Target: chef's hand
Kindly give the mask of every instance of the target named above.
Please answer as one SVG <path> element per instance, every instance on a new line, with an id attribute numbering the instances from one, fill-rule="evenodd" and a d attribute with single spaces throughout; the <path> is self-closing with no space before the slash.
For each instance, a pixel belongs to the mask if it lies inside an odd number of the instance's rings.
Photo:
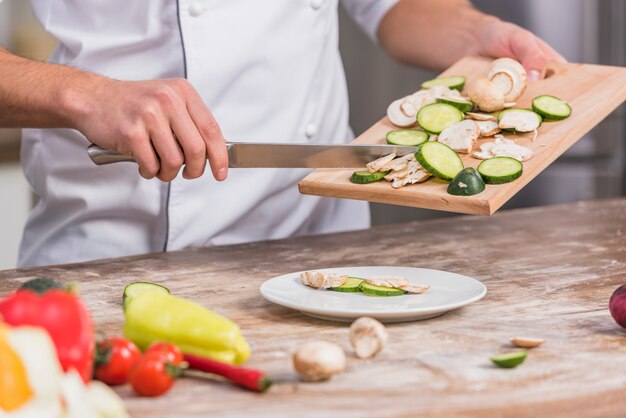
<path id="1" fill-rule="evenodd" d="M 485 26 L 481 33 L 480 44 L 481 46 L 480 55 L 492 57 L 507 57 L 516 59 L 525 67 L 530 79 L 538 80 L 541 77 L 542 71 L 548 62 L 554 61 L 559 62 L 567 62 L 564 58 L 544 41 L 529 31 L 514 24 L 497 20 L 493 20 Z"/>
<path id="2" fill-rule="evenodd" d="M 228 157 L 223 136 L 217 122 L 198 94 L 186 79 L 171 79 L 147 81 L 120 81 L 99 77 L 89 92 L 90 99 L 78 101 L 83 108 L 76 112 L 81 116 L 75 120 L 76 128 L 92 142 L 105 148 L 115 150 L 126 155 L 132 155 L 138 163 L 140 175 L 148 179 L 156 177 L 166 182 L 174 179 L 184 163 L 183 177 L 189 179 L 199 178 L 203 173 L 208 159 L 214 176 L 219 182 L 227 178 Z"/>

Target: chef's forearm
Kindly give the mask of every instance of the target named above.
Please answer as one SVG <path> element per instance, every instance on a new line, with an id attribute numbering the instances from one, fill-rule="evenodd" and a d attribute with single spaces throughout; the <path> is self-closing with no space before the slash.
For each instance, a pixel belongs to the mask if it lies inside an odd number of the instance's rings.
<path id="1" fill-rule="evenodd" d="M 54 128 L 65 127 L 74 128 L 76 118 L 81 111 L 81 92 L 90 91 L 102 77 L 82 71 L 64 66 L 33 61 L 14 55 L 0 47 L 0 127 L 33 128 Z"/>
<path id="2" fill-rule="evenodd" d="M 495 17 L 485 14 L 475 9 L 468 0 L 401 0 L 382 19 L 378 29 L 378 35 L 381 45 L 396 59 L 407 64 L 434 69 L 443 69 L 451 65 L 459 59 L 468 55 L 478 55 L 484 53 L 481 49 L 481 32 L 487 24 L 499 20 Z"/>

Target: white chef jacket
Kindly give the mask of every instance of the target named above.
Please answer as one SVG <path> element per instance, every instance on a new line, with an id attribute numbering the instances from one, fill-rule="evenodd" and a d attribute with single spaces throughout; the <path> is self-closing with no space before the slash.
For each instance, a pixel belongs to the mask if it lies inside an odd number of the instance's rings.
<path id="1" fill-rule="evenodd" d="M 50 60 L 122 80 L 136 80 L 187 77 L 214 114 L 226 138 L 231 141 L 296 142 L 318 141 L 339 143 L 351 140 L 345 77 L 338 48 L 338 0 L 64 0 L 31 0 L 37 19 L 60 41 Z M 211 245 L 220 245 L 363 228 L 370 226 L 367 203 L 299 195 L 296 183 L 309 172 L 301 169 L 231 169 L 228 180 L 219 184 L 208 172 L 196 181 L 179 177 L 169 183 L 141 178 L 133 162 L 96 167 L 86 155 L 87 139 L 74 129 L 28 129 L 23 132 L 22 159 L 25 174 L 39 200 L 26 225 L 19 256 L 19 266 L 47 265 Z M 382 17 L 398 0 L 342 0 L 347 10 L 372 38 Z"/>

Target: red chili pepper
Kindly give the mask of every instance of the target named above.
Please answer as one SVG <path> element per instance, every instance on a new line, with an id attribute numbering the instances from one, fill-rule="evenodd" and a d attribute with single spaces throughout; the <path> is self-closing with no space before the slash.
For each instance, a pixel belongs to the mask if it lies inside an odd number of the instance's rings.
<path id="1" fill-rule="evenodd" d="M 272 380 L 262 372 L 258 370 L 236 366 L 210 359 L 188 354 L 184 355 L 185 360 L 188 364 L 189 369 L 192 369 L 221 376 L 240 386 L 259 392 L 263 392 L 271 386 Z"/>
<path id="2" fill-rule="evenodd" d="M 50 290 L 43 294 L 39 295 L 29 290 L 20 290 L 0 302 L 0 316 L 7 324 L 15 326 L 24 325 L 40 326 L 47 330 L 55 344 L 59 360 L 65 372 L 73 367 L 82 377 L 86 383 L 91 379 L 94 359 L 94 334 L 91 319 L 85 307 L 77 296 L 67 291 L 59 290 Z"/>

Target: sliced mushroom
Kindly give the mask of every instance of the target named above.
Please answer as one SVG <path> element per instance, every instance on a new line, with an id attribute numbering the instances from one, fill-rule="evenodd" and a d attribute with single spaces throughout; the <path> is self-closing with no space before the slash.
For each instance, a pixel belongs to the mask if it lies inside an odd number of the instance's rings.
<path id="1" fill-rule="evenodd" d="M 471 101 L 475 103 L 479 108 L 481 110 L 485 112 L 492 112 L 504 109 L 505 100 L 504 95 L 500 89 L 492 82 L 487 79 L 481 78 L 476 80 L 468 86 L 468 95 Z"/>
<path id="2" fill-rule="evenodd" d="M 500 138 L 496 138 L 495 142 L 486 143 L 481 145 L 480 151 L 474 153 L 473 156 L 478 159 L 487 159 L 498 156 L 511 157 L 523 162 L 531 158 L 533 154 L 532 150 L 526 147 L 517 144 L 512 140 Z"/>
<path id="3" fill-rule="evenodd" d="M 328 274 L 320 272 L 314 271 L 307 271 L 300 274 L 300 279 L 303 284 L 310 287 L 321 289 L 325 289 L 333 287 L 337 287 L 342 285 L 348 280 L 348 276 L 339 275 L 333 274 Z"/>
<path id="4" fill-rule="evenodd" d="M 378 171 L 383 167 L 396 158 L 396 154 L 395 153 L 391 153 L 376 160 L 371 162 L 366 165 L 369 172 L 373 173 Z"/>
<path id="5" fill-rule="evenodd" d="M 464 120 L 443 130 L 439 136 L 438 141 L 439 142 L 449 146 L 449 147 L 458 152 L 465 153 L 471 153 L 474 143 L 478 138 L 480 134 L 480 129 L 476 122 L 472 120 Z"/>
<path id="6" fill-rule="evenodd" d="M 427 180 L 431 175 L 431 174 L 421 169 L 403 178 L 393 180 L 392 187 L 395 188 L 400 188 L 406 185 L 411 184 L 415 184 L 423 182 Z"/>
<path id="7" fill-rule="evenodd" d="M 387 109 L 387 115 L 390 121 L 395 125 L 399 127 L 411 127 L 417 123 L 416 119 L 417 111 L 414 104 L 412 109 L 407 105 L 402 106 L 405 102 L 405 98 L 396 100 L 389 105 Z"/>
<path id="8" fill-rule="evenodd" d="M 411 153 L 404 156 L 396 158 L 385 165 L 378 171 L 390 171 L 388 170 L 398 171 L 402 169 L 407 166 L 409 161 L 415 161 L 415 153 Z"/>
<path id="9" fill-rule="evenodd" d="M 509 58 L 501 58 L 494 61 L 491 66 L 487 78 L 492 82 L 503 92 L 506 102 L 514 102 L 524 93 L 527 82 L 527 75 L 523 66 L 516 60 Z"/>
<path id="10" fill-rule="evenodd" d="M 396 288 L 400 288 L 401 286 L 405 286 L 409 284 L 408 279 L 400 277 L 392 277 L 384 276 L 386 277 L 381 276 L 379 277 L 377 276 L 366 279 L 367 283 L 376 286 Z"/>
<path id="11" fill-rule="evenodd" d="M 479 121 L 497 121 L 497 117 L 495 115 L 489 114 L 471 112 L 467 112 L 465 115 L 467 118 Z"/>
<path id="12" fill-rule="evenodd" d="M 542 124 L 539 116 L 533 112 L 523 109 L 518 110 L 510 110 L 502 113 L 502 117 L 499 122 L 499 127 L 502 129 L 513 129 L 518 132 L 531 132 L 537 129 Z"/>
<path id="13" fill-rule="evenodd" d="M 411 284 L 406 284 L 408 285 L 401 286 L 400 289 L 404 290 L 409 293 L 416 294 L 420 294 L 426 292 L 430 287 L 429 285 Z"/>
<path id="14" fill-rule="evenodd" d="M 539 346 L 543 344 L 544 340 L 539 338 L 519 337 L 515 337 L 510 339 L 511 343 L 516 346 L 522 348 L 534 348 Z"/>
<path id="15" fill-rule="evenodd" d="M 478 121 L 474 122 L 478 125 L 480 132 L 480 136 L 485 137 L 489 137 L 494 135 L 500 132 L 500 127 L 496 121 Z"/>
<path id="16" fill-rule="evenodd" d="M 417 161 L 407 161 L 404 166 L 397 170 L 394 170 L 385 177 L 385 180 L 392 181 L 405 178 L 417 172 L 421 167 Z"/>

